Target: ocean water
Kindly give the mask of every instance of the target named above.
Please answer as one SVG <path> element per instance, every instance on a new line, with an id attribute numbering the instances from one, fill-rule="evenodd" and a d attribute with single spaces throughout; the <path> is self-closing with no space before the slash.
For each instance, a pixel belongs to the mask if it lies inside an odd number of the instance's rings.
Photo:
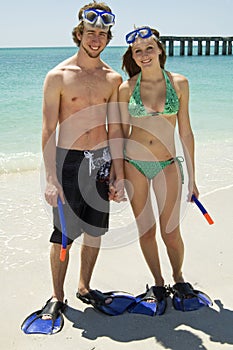
<path id="1" fill-rule="evenodd" d="M 60 62 L 76 52 L 76 47 L 61 48 L 0 48 L 0 69 L 1 73 L 0 86 L 1 93 L 0 98 L 0 115 L 1 119 L 0 138 L 0 174 L 15 172 L 21 172 L 40 168 L 42 159 L 41 152 L 41 122 L 43 81 L 47 72 Z M 232 184 L 233 162 L 233 87 L 232 78 L 233 56 L 179 56 L 167 57 L 166 69 L 183 74 L 189 79 L 190 89 L 190 116 L 196 142 L 196 151 L 197 169 L 200 174 L 198 179 L 201 187 L 207 192 Z M 126 47 L 108 47 L 102 54 L 103 59 L 126 79 L 127 78 L 121 69 L 122 57 Z"/>

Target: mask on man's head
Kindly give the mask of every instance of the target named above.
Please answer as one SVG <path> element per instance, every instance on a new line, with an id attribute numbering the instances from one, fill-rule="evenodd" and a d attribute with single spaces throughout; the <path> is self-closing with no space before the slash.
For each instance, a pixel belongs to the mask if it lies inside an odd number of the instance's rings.
<path id="1" fill-rule="evenodd" d="M 96 27 L 106 29 L 110 26 L 114 25 L 115 23 L 115 15 L 110 12 L 102 10 L 94 9 L 86 9 L 88 10 L 84 10 L 82 15 L 83 21 L 94 27 Z"/>

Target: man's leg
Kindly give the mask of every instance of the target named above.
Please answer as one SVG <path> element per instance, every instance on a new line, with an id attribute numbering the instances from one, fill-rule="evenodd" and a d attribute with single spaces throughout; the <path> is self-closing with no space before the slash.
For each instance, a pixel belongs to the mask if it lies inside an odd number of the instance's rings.
<path id="1" fill-rule="evenodd" d="M 95 264 L 98 256 L 100 247 L 101 239 L 100 237 L 93 237 L 85 233 L 84 234 L 83 243 L 81 249 L 81 258 L 80 273 L 80 277 L 78 287 L 78 291 L 81 296 L 83 296 L 89 292 L 90 290 L 90 283 Z M 107 298 L 103 300 L 105 304 L 109 304 L 112 302 L 112 298 Z"/>
<path id="2" fill-rule="evenodd" d="M 64 283 L 67 269 L 69 260 L 69 251 L 72 245 L 68 245 L 67 248 L 66 257 L 64 262 L 60 262 L 60 253 L 61 245 L 56 243 L 52 243 L 50 253 L 50 260 L 52 277 L 53 285 L 53 289 L 52 300 L 50 301 L 59 301 L 63 302 L 64 296 Z M 44 314 L 42 318 L 43 320 L 51 319 L 51 317 L 52 316 Z"/>
<path id="3" fill-rule="evenodd" d="M 90 282 L 95 264 L 98 256 L 100 247 L 101 239 L 100 237 L 92 237 L 84 232 L 83 243 L 81 247 L 81 258 L 80 273 L 80 277 L 78 286 L 78 290 L 81 295 L 85 294 L 89 291 L 90 287 Z"/>
<path id="4" fill-rule="evenodd" d="M 63 301 L 64 297 L 64 283 L 67 269 L 69 260 L 69 251 L 72 245 L 68 245 L 67 248 L 66 257 L 64 262 L 60 262 L 60 253 L 61 245 L 56 243 L 53 243 L 51 247 L 50 256 L 51 270 L 52 274 L 53 286 L 53 298 L 58 300 L 59 301 Z"/>

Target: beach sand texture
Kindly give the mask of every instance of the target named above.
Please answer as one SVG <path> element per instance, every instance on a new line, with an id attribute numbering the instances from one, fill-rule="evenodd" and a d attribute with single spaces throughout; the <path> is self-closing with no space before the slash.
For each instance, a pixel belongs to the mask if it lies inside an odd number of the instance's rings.
<path id="1" fill-rule="evenodd" d="M 169 297 L 167 311 L 163 316 L 156 317 L 128 314 L 112 317 L 101 314 L 75 298 L 79 273 L 79 244 L 74 244 L 71 253 L 70 263 L 66 281 L 66 296 L 69 306 L 65 314 L 65 324 L 62 332 L 52 336 L 32 335 L 24 335 L 20 328 L 21 323 L 28 314 L 40 308 L 51 295 L 51 282 L 49 266 L 49 238 L 52 226 L 42 198 L 39 171 L 30 172 L 0 175 L 1 204 L 0 209 L 0 229 L 1 249 L 0 254 L 1 268 L 0 272 L 1 286 L 1 308 L 0 317 L 1 321 L 0 336 L 2 350 L 60 349 L 99 350 L 142 350 L 150 349 L 195 350 L 199 349 L 218 350 L 233 349 L 233 311 L 232 290 L 233 285 L 232 258 L 232 245 L 233 241 L 232 228 L 232 205 L 233 187 L 231 186 L 214 191 L 201 198 L 215 222 L 210 227 L 195 205 L 189 205 L 181 224 L 186 249 L 185 253 L 184 276 L 198 289 L 205 291 L 214 301 L 213 307 L 186 313 L 174 310 Z M 91 286 L 104 291 L 115 290 L 123 290 L 138 294 L 144 292 L 146 283 L 152 286 L 153 280 L 140 251 L 138 242 L 135 238 L 130 244 L 101 250 L 95 269 Z M 171 273 L 164 247 L 159 239 L 163 272 L 168 284 L 172 284 Z"/>

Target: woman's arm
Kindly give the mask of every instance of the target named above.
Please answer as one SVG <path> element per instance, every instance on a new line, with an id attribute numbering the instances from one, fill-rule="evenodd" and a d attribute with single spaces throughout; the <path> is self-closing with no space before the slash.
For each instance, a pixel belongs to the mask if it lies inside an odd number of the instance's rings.
<path id="1" fill-rule="evenodd" d="M 189 114 L 189 84 L 187 78 L 181 75 L 177 75 L 176 80 L 178 87 L 179 85 L 180 99 L 180 106 L 179 111 L 177 115 L 178 117 L 178 121 L 179 133 L 182 145 L 187 166 L 188 173 L 189 179 L 189 192 L 188 198 L 189 202 L 193 193 L 196 197 L 200 196 L 196 185 L 195 174 L 195 144 L 193 132 L 191 126 Z"/>

